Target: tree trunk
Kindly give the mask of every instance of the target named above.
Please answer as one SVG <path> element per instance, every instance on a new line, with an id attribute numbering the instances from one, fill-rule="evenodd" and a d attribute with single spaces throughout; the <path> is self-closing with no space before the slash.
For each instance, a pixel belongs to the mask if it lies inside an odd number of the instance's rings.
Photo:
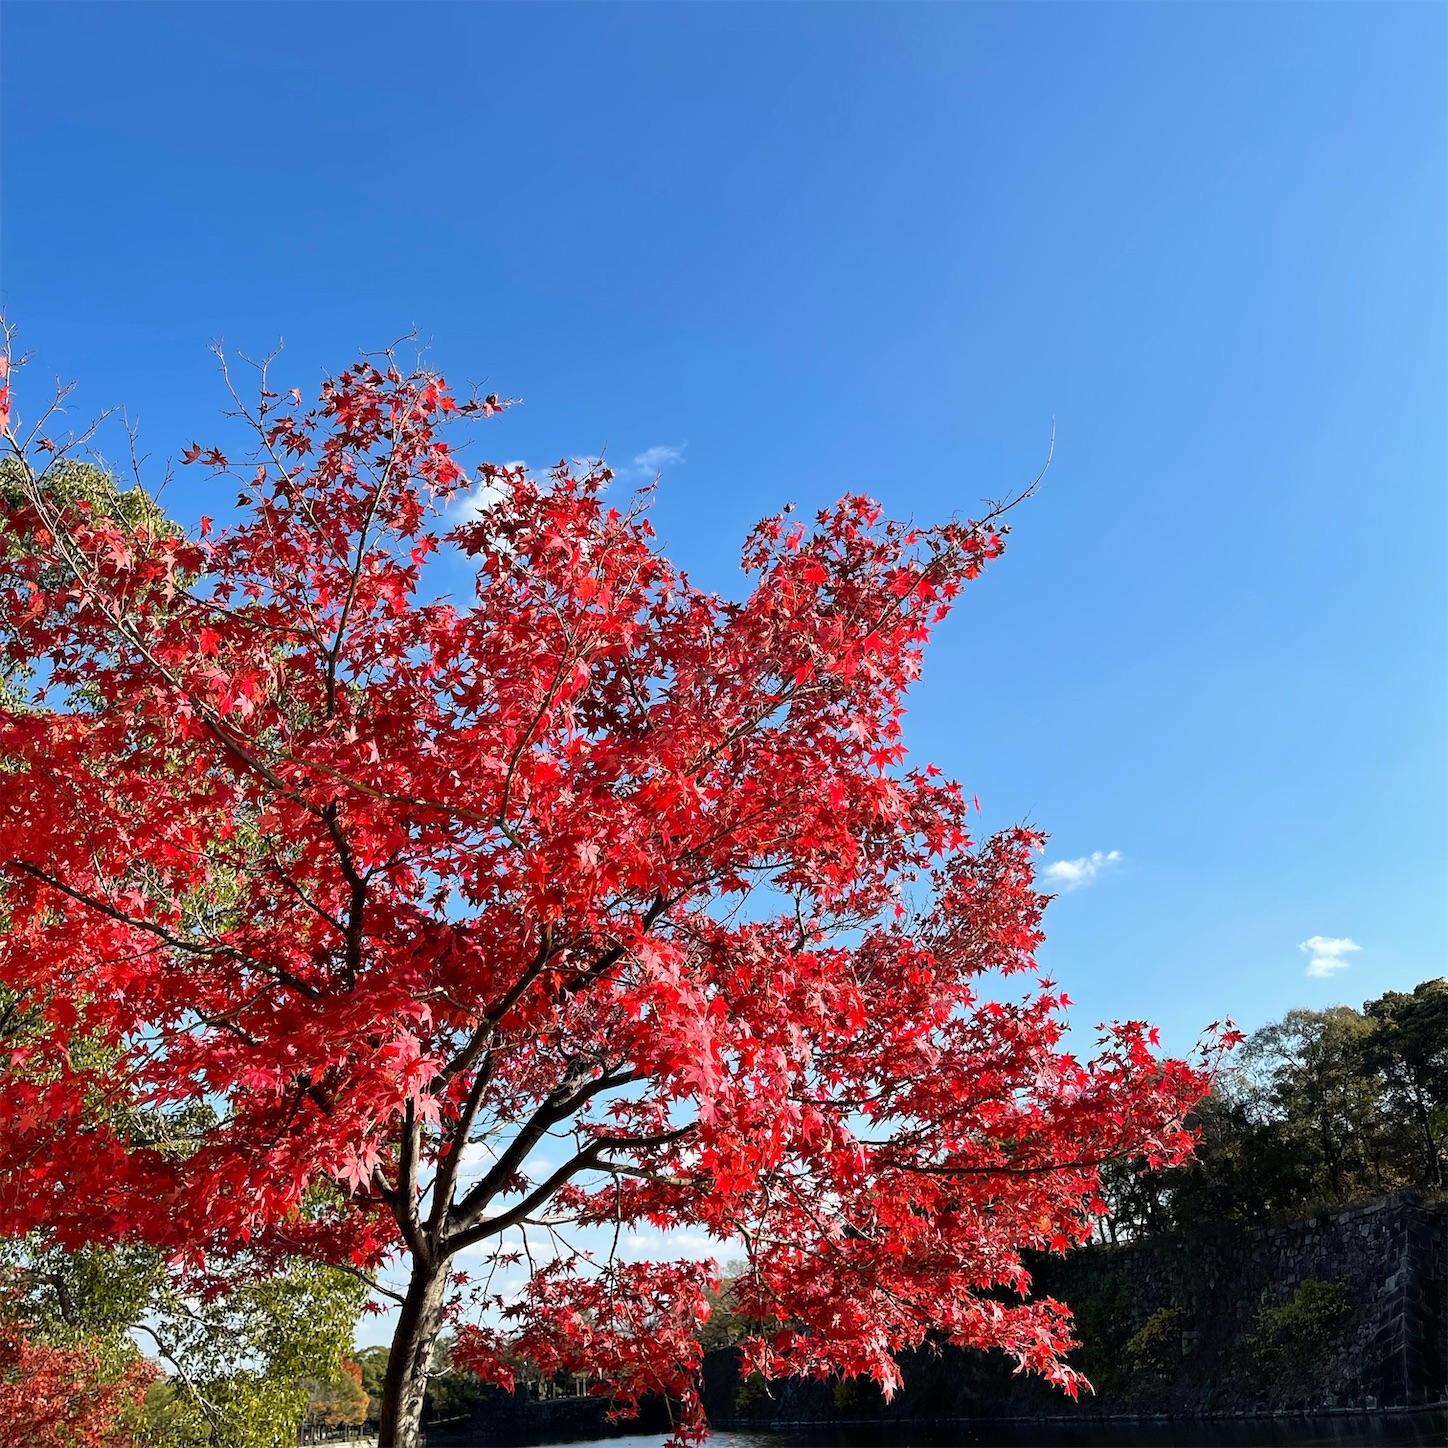
<path id="1" fill-rule="evenodd" d="M 1430 1186 L 1439 1186 L 1443 1184 L 1439 1147 L 1433 1133 L 1431 1116 L 1421 1093 L 1415 1085 L 1412 1094 L 1415 1111 L 1424 1140 L 1426 1161 L 1428 1170 L 1426 1184 Z"/>
<path id="2" fill-rule="evenodd" d="M 413 1274 L 403 1301 L 388 1360 L 384 1379 L 379 1426 L 379 1448 L 419 1448 L 421 1441 L 420 1422 L 434 1345 L 441 1327 L 447 1280 L 447 1264 L 426 1264 L 415 1258 Z"/>

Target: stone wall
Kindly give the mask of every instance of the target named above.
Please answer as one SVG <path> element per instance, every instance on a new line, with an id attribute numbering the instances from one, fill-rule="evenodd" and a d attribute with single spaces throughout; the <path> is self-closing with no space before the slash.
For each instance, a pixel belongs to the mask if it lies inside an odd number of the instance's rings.
<path id="1" fill-rule="evenodd" d="M 1259 1412 L 1368 1411 L 1448 1401 L 1448 1202 L 1405 1191 L 1368 1206 L 1324 1212 L 1288 1225 L 1085 1249 L 1034 1263 L 1037 1291 L 1064 1300 L 1075 1310 L 1082 1347 L 1075 1356 L 1097 1389 L 1077 1404 L 1035 1379 L 1016 1377 L 1003 1357 L 931 1345 L 900 1359 L 906 1386 L 888 1406 L 869 1384 L 739 1382 L 732 1353 L 710 1354 L 705 1373 L 706 1402 L 714 1423 L 868 1421 L 1166 1413 L 1210 1417 Z"/>
<path id="2" fill-rule="evenodd" d="M 427 1425 L 424 1437 L 429 1448 L 480 1448 L 484 1445 L 553 1444 L 596 1440 L 622 1434 L 665 1434 L 670 1426 L 668 1407 L 661 1399 L 645 1399 L 637 1416 L 619 1422 L 609 1418 L 609 1401 L 598 1397 L 564 1397 L 540 1400 L 532 1397 L 521 1385 L 515 1393 L 493 1388 L 482 1397 L 468 1421 Z"/>

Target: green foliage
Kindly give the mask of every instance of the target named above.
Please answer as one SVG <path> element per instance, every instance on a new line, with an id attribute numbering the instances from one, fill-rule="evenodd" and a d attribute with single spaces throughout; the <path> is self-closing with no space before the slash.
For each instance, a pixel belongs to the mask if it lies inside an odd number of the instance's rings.
<path id="1" fill-rule="evenodd" d="M 738 1311 L 735 1282 L 746 1269 L 743 1262 L 730 1262 L 726 1267 L 718 1287 L 705 1289 L 705 1295 L 711 1310 L 700 1334 L 700 1342 L 706 1352 L 731 1346 L 757 1327 Z"/>
<path id="2" fill-rule="evenodd" d="M 152 536 L 176 530 L 152 497 L 139 484 L 123 490 L 111 473 L 92 463 L 64 457 L 53 462 L 33 485 L 27 478 L 23 463 L 13 456 L 0 459 L 0 558 L 17 558 L 32 551 L 29 536 L 18 534 L 6 519 L 21 515 L 15 509 L 31 486 L 56 514 L 74 516 L 77 511 L 84 512 L 90 520 L 109 521 L 129 533 L 144 531 Z M 27 686 L 33 671 L 0 675 L 0 703 L 23 704 L 28 700 Z"/>
<path id="3" fill-rule="evenodd" d="M 1201 1136 L 1194 1163 L 1162 1173 L 1140 1174 L 1140 1163 L 1113 1162 L 1103 1174 L 1103 1194 L 1110 1208 L 1104 1231 L 1113 1240 L 1162 1232 L 1211 1230 L 1220 1224 L 1257 1225 L 1301 1214 L 1325 1203 L 1344 1203 L 1403 1187 L 1434 1189 L 1448 1184 L 1444 1158 L 1448 1137 L 1448 980 L 1426 980 L 1411 993 L 1389 992 L 1357 1009 L 1296 1010 L 1256 1032 L 1193 1115 Z"/>
<path id="4" fill-rule="evenodd" d="M 370 1421 L 376 1421 L 381 1400 L 386 1369 L 390 1354 L 389 1348 L 385 1346 L 370 1346 L 355 1353 L 355 1359 L 360 1369 L 362 1386 L 370 1400 L 366 1415 Z"/>
<path id="5" fill-rule="evenodd" d="M 747 1375 L 740 1384 L 734 1400 L 734 1409 L 739 1415 L 747 1417 L 751 1415 L 766 1412 L 772 1405 L 772 1399 L 767 1381 L 760 1372 L 754 1371 Z"/>
<path id="6" fill-rule="evenodd" d="M 499 1391 L 496 1387 L 485 1383 L 471 1372 L 454 1367 L 452 1361 L 452 1337 L 445 1335 L 440 1337 L 434 1347 L 431 1373 L 426 1388 L 424 1419 L 431 1422 L 449 1421 L 472 1416 L 476 1409 Z M 370 1398 L 366 1414 L 371 1421 L 377 1421 L 390 1350 L 387 1346 L 370 1346 L 355 1354 L 361 1385 Z"/>
<path id="7" fill-rule="evenodd" d="M 838 1415 L 845 1418 L 872 1416 L 883 1403 L 883 1396 L 878 1384 L 869 1377 L 854 1376 L 840 1379 L 833 1385 L 832 1396 L 835 1410 Z"/>
<path id="8" fill-rule="evenodd" d="M 1125 1347 L 1133 1335 L 1133 1319 L 1136 1293 L 1134 1286 L 1121 1272 L 1110 1272 L 1100 1277 L 1069 1288 L 1069 1300 L 1073 1313 L 1076 1334 L 1081 1344 L 1072 1359 L 1098 1391 L 1109 1393 L 1121 1389 L 1129 1376 Z"/>
<path id="9" fill-rule="evenodd" d="M 4 1284 L 3 1314 L 25 1325 L 28 1338 L 60 1346 L 83 1342 L 98 1345 L 106 1367 L 117 1373 L 139 1357 L 133 1333 L 152 1344 L 169 1377 L 152 1387 L 129 1425 L 140 1443 L 160 1448 L 289 1448 L 308 1406 L 310 1383 L 335 1383 L 351 1350 L 352 1330 L 366 1293 L 364 1285 L 348 1274 L 307 1262 L 289 1262 L 280 1270 L 257 1278 L 241 1272 L 213 1296 L 199 1297 L 171 1279 L 159 1254 L 143 1247 L 123 1246 L 70 1253 L 31 1240 L 0 1243 L 0 1283 Z"/>
<path id="10" fill-rule="evenodd" d="M 1348 1007 L 1336 1007 L 1321 1011 L 1293 1010 L 1281 1021 L 1256 1033 L 1247 1045 L 1243 1070 L 1259 1072 L 1266 1080 L 1272 1104 L 1289 1127 L 1288 1144 L 1313 1165 L 1317 1179 L 1331 1199 L 1344 1202 L 1357 1190 L 1380 1191 L 1390 1184 L 1383 1133 L 1373 1130 L 1382 1111 L 1381 1085 L 1367 1065 L 1365 1050 L 1374 1028 L 1370 1019 Z"/>
<path id="11" fill-rule="evenodd" d="M 0 1240 L 0 1281 L 6 1285 L 4 1315 L 29 1323 L 31 1334 L 58 1345 L 77 1338 L 120 1336 L 149 1309 L 162 1270 L 157 1253 L 143 1247 L 93 1248 L 68 1253 L 57 1247 L 43 1247 L 37 1239 Z"/>
<path id="12" fill-rule="evenodd" d="M 1424 1181 L 1436 1186 L 1448 1184 L 1444 1161 L 1444 1144 L 1448 1134 L 1448 982 L 1441 978 L 1420 983 L 1411 994 L 1391 991 L 1364 1006 L 1374 1028 L 1365 1048 L 1365 1062 L 1383 1085 L 1388 1101 L 1408 1130 L 1420 1154 Z"/>
<path id="13" fill-rule="evenodd" d="M 174 528 L 153 498 L 139 484 L 123 490 L 112 473 L 96 464 L 73 458 L 61 458 L 46 469 L 37 484 L 41 494 L 52 506 L 68 512 L 80 506 L 94 518 L 108 519 L 127 530 L 169 531 Z M 0 458 L 0 501 L 7 505 L 0 517 L 6 516 L 22 496 L 27 486 L 22 465 L 15 457 Z M 1 540 L 11 557 L 24 540 L 7 535 Z"/>
<path id="14" fill-rule="evenodd" d="M 351 1353 L 352 1330 L 366 1294 L 365 1286 L 349 1275 L 311 1262 L 293 1261 L 278 1273 L 239 1281 L 215 1301 L 196 1303 L 167 1287 L 157 1294 L 152 1317 L 145 1325 L 171 1375 L 165 1395 L 157 1394 L 158 1420 L 150 1441 L 165 1448 L 186 1448 L 204 1444 L 216 1448 L 280 1448 L 295 1442 L 297 1428 L 308 1409 L 310 1384 L 336 1381 Z"/>
<path id="15" fill-rule="evenodd" d="M 1159 1309 L 1150 1316 L 1140 1329 L 1129 1338 L 1123 1350 L 1124 1363 L 1128 1371 L 1134 1374 L 1157 1378 L 1173 1376 L 1181 1362 L 1182 1314 L 1179 1309 L 1169 1307 Z"/>
<path id="16" fill-rule="evenodd" d="M 1262 1308 L 1246 1345 L 1248 1364 L 1261 1377 L 1281 1384 L 1305 1376 L 1326 1363 L 1341 1347 L 1354 1314 L 1353 1300 L 1343 1284 L 1309 1279 L 1300 1283 L 1291 1299 L 1281 1306 Z"/>

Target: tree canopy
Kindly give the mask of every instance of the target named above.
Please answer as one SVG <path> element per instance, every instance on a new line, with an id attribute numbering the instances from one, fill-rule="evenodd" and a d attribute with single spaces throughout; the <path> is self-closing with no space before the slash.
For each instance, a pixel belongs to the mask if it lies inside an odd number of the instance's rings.
<path id="1" fill-rule="evenodd" d="M 314 1402 L 338 1411 L 362 1390 L 344 1370 L 365 1289 L 356 1278 L 316 1262 L 291 1260 L 256 1273 L 243 1253 L 227 1263 L 227 1270 L 177 1277 L 156 1250 L 142 1246 L 102 1246 L 66 1251 L 35 1235 L 0 1244 L 0 1339 L 14 1344 L 13 1413 L 38 1424 L 58 1415 L 53 1402 L 29 1392 L 36 1362 L 46 1362 L 55 1395 L 66 1395 L 73 1416 L 89 1413 L 91 1440 L 77 1429 L 57 1440 L 67 1448 L 93 1441 L 158 1448 L 287 1448 Z M 4 1441 L 29 1444 L 32 1440 L 17 1429 Z M 0 1374 L 0 1423 L 7 1389 Z"/>
<path id="2" fill-rule="evenodd" d="M 1102 1224 L 1111 1235 L 1212 1230 L 1223 1224 L 1257 1225 L 1293 1217 L 1316 1207 L 1368 1199 L 1398 1188 L 1442 1189 L 1448 1127 L 1448 982 L 1441 977 L 1423 981 L 1410 992 L 1390 991 L 1355 1008 L 1296 1009 L 1255 1032 L 1192 1115 L 1201 1137 L 1192 1162 L 1158 1174 L 1140 1175 L 1131 1161 L 1108 1168 L 1106 1194 L 1112 1208 Z"/>
<path id="3" fill-rule="evenodd" d="M 31 1021 L 6 1070 L 0 1232 L 43 1230 L 65 1247 L 120 1238 L 194 1265 L 307 1259 L 403 1273 L 380 1410 L 383 1447 L 414 1442 L 435 1338 L 452 1314 L 456 1361 L 505 1382 L 515 1361 L 596 1374 L 623 1405 L 656 1391 L 678 1403 L 681 1435 L 702 1432 L 693 1375 L 712 1268 L 692 1261 L 624 1261 L 606 1243 L 638 1228 L 692 1226 L 747 1262 L 732 1295 L 758 1330 L 742 1349 L 763 1374 L 841 1372 L 897 1382 L 893 1352 L 938 1328 L 959 1344 L 998 1348 L 1073 1391 L 1067 1310 L 1030 1296 L 1021 1248 L 1062 1249 L 1090 1233 L 1102 1165 L 1126 1155 L 1169 1164 L 1191 1150 L 1182 1117 L 1207 1086 L 1201 1067 L 1162 1057 L 1138 1020 L 1103 1027 L 1090 1060 L 1068 1049 L 1064 993 L 1035 969 L 1042 914 L 1028 829 L 973 839 L 962 786 L 907 758 L 901 719 L 930 631 L 1006 543 L 1005 504 L 932 528 L 890 521 L 870 499 L 850 493 L 807 523 L 769 517 L 744 540 L 742 602 L 697 589 L 658 549 L 642 494 L 612 502 L 604 464 L 462 469 L 442 429 L 498 412 L 498 397 L 458 399 L 437 376 L 385 354 L 328 378 L 314 407 L 262 378 L 255 402 L 233 395 L 253 442 L 244 463 L 196 443 L 183 458 L 238 490 L 235 523 L 184 533 L 148 503 L 129 518 L 66 483 L 64 448 L 8 415 L 11 480 L 0 494 L 0 669 L 13 683 L 0 708 L 0 977 Z M 439 598 L 427 580 L 440 548 L 470 560 L 471 598 Z M 467 1252 L 475 1317 L 462 1321 L 456 1260 Z M 102 1108 L 120 1093 L 145 1105 L 143 1117 Z"/>

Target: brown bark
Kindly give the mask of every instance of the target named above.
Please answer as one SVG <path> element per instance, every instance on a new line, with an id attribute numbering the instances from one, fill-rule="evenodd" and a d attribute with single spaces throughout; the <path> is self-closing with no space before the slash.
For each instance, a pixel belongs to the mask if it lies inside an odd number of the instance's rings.
<path id="1" fill-rule="evenodd" d="M 418 1448 L 422 1441 L 420 1423 L 434 1346 L 442 1324 L 447 1278 L 447 1264 L 427 1263 L 415 1258 L 413 1274 L 399 1314 L 384 1378 L 379 1427 L 379 1448 Z"/>

